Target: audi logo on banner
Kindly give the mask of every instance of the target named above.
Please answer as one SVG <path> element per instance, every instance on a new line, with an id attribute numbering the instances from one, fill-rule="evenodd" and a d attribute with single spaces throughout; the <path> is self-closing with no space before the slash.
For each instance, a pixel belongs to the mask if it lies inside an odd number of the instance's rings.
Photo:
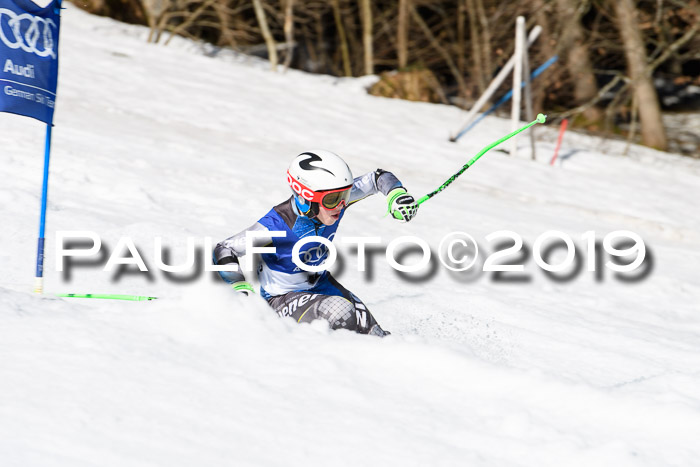
<path id="1" fill-rule="evenodd" d="M 40 57 L 51 57 L 53 60 L 57 58 L 55 47 L 54 35 L 58 35 L 58 27 L 53 20 L 34 16 L 28 13 L 18 14 L 10 10 L 4 8 L 0 8 L 0 41 L 6 46 L 11 49 L 20 49 L 28 53 L 35 54 Z"/>

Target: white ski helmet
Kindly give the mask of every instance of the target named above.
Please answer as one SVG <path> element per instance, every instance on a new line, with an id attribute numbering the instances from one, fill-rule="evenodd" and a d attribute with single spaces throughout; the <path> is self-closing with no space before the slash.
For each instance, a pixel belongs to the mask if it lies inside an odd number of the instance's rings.
<path id="1" fill-rule="evenodd" d="M 353 181 L 353 176 L 350 169 L 343 159 L 333 152 L 325 150 L 312 150 L 300 154 L 292 161 L 287 172 L 287 181 L 294 193 L 297 205 L 302 213 L 307 214 L 310 210 L 313 215 L 318 214 L 319 204 L 331 210 L 343 201 L 347 204 Z"/>

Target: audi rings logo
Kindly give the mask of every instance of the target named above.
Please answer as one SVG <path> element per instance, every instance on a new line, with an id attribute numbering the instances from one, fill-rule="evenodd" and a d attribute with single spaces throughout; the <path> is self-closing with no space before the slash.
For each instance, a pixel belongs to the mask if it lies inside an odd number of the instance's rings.
<path id="1" fill-rule="evenodd" d="M 336 234 L 334 231 L 327 239 L 323 239 L 317 246 L 314 246 L 302 252 L 300 248 L 298 252 L 299 257 L 305 265 L 310 266 L 318 264 L 324 261 L 329 253 L 329 249 L 328 245 L 332 242 Z M 306 237 L 310 240 L 312 238 Z"/>
<path id="2" fill-rule="evenodd" d="M 315 247 L 313 247 L 303 252 L 300 252 L 303 257 L 303 262 L 308 265 L 312 265 L 317 263 L 324 259 L 329 249 L 324 245 L 322 244 Z"/>
<path id="3" fill-rule="evenodd" d="M 57 56 L 55 48 L 54 34 L 58 34 L 58 27 L 54 21 L 24 13 L 19 15 L 12 11 L 4 8 L 0 8 L 0 40 L 5 45 L 11 49 L 21 49 L 26 52 L 35 54 L 40 57 L 50 57 L 56 60 Z M 11 32 L 10 37 L 6 34 Z"/>

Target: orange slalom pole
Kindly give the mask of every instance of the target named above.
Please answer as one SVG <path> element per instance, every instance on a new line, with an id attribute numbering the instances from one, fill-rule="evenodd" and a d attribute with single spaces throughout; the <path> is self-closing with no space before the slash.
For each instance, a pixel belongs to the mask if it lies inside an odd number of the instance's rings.
<path id="1" fill-rule="evenodd" d="M 564 119 L 561 123 L 560 130 L 557 143 L 555 149 L 554 154 L 550 162 L 550 165 L 554 165 L 555 162 L 558 156 L 559 151 L 560 149 L 564 134 L 567 128 L 568 124 L 568 119 Z"/>

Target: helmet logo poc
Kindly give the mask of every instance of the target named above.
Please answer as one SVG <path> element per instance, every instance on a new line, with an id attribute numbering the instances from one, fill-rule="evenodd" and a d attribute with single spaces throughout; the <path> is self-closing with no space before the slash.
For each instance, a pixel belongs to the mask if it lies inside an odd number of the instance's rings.
<path id="1" fill-rule="evenodd" d="M 313 192 L 304 187 L 291 177 L 291 176 L 288 172 L 287 177 L 288 183 L 293 190 L 298 194 L 308 201 L 312 201 L 313 197 Z"/>

